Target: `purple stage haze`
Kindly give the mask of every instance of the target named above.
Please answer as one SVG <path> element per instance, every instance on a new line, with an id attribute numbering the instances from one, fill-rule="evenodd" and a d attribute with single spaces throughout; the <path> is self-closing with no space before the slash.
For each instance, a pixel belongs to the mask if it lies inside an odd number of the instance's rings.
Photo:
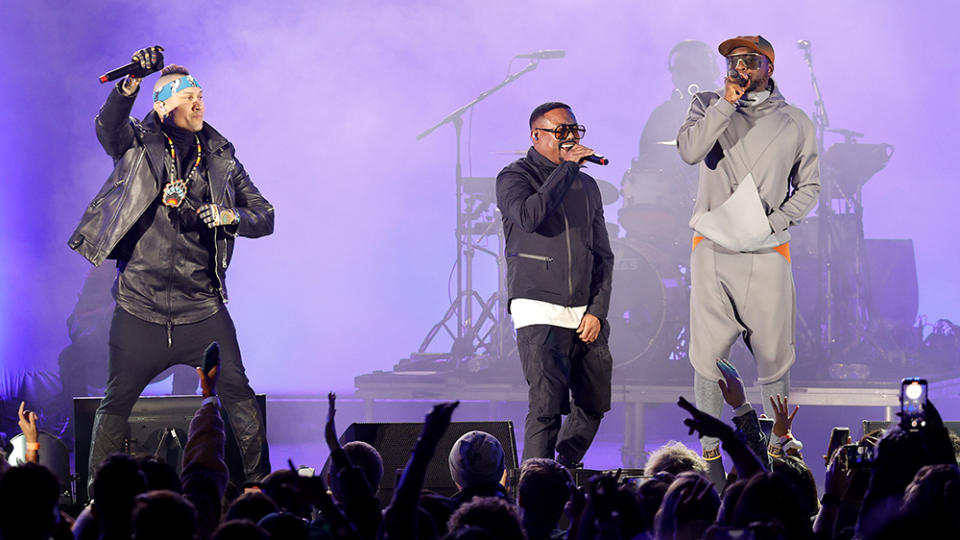
<path id="1" fill-rule="evenodd" d="M 504 78 L 511 56 L 541 49 L 566 49 L 566 58 L 542 61 L 538 69 L 489 98 L 464 118 L 464 174 L 493 177 L 513 156 L 495 153 L 528 148 L 527 116 L 535 105 L 556 99 L 570 103 L 589 131 L 584 142 L 610 158 L 613 165 L 592 172 L 619 186 L 649 112 L 671 94 L 666 52 L 681 39 L 700 39 L 714 46 L 730 35 L 762 33 L 777 49 L 775 78 L 788 101 L 811 113 L 815 97 L 797 40 L 808 39 L 832 126 L 862 132 L 867 143 L 889 143 L 897 149 L 892 161 L 864 187 L 866 237 L 913 239 L 919 276 L 921 314 L 960 320 L 960 287 L 954 286 L 960 253 L 953 245 L 960 188 L 952 158 L 960 117 L 950 101 L 960 90 L 957 62 L 959 5 L 948 2 L 796 2 L 727 7 L 715 2 L 424 1 L 166 2 L 59 2 L 40 0 L 6 7 L 0 25 L 0 65 L 7 81 L 0 88 L 3 133 L 0 137 L 0 354 L 5 372 L 57 369 L 57 354 L 69 342 L 65 324 L 90 265 L 65 244 L 86 205 L 111 171 L 111 161 L 96 142 L 92 120 L 111 87 L 95 82 L 98 75 L 124 62 L 139 48 L 162 43 L 168 63 L 185 64 L 203 85 L 209 122 L 236 144 L 238 156 L 276 210 L 276 233 L 255 241 L 240 239 L 228 276 L 234 317 L 249 377 L 257 392 L 299 394 L 353 389 L 353 376 L 391 366 L 414 350 L 448 306 L 448 277 L 455 254 L 454 130 L 448 124 L 419 142 L 414 136 Z M 494 286 L 493 264 L 480 255 L 478 288 L 487 296 Z M 149 111 L 149 96 L 141 95 L 133 111 L 140 118 Z M 607 208 L 609 222 L 616 220 L 615 206 Z"/>

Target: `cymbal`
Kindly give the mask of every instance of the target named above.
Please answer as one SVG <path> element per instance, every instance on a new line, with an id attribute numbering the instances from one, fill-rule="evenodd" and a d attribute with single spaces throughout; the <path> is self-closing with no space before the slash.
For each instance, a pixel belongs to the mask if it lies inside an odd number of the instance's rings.
<path id="1" fill-rule="evenodd" d="M 616 186 L 609 182 L 601 179 L 596 179 L 601 195 L 602 205 L 608 205 L 617 201 L 620 195 L 619 190 Z"/>
<path id="2" fill-rule="evenodd" d="M 498 155 L 526 155 L 527 151 L 525 150 L 502 150 L 500 151 L 492 151 L 491 154 Z"/>
<path id="3" fill-rule="evenodd" d="M 675 138 L 674 140 L 664 141 L 656 141 L 652 144 L 660 145 L 664 145 L 675 146 L 677 145 L 677 141 Z"/>

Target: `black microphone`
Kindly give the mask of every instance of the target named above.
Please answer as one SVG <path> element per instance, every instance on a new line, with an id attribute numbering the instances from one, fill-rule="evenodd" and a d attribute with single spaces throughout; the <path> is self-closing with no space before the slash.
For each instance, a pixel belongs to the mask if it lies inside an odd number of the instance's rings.
<path id="1" fill-rule="evenodd" d="M 601 165 L 605 165 L 609 164 L 609 160 L 601 155 L 594 154 L 588 156 L 583 159 L 592 163 Z"/>
<path id="2" fill-rule="evenodd" d="M 609 164 L 609 160 L 603 156 L 598 154 L 592 154 L 581 159 L 584 161 L 588 161 L 597 164 L 601 165 L 605 165 Z M 568 150 L 577 144 L 571 141 L 566 141 L 560 144 L 561 147 Z"/>
<path id="3" fill-rule="evenodd" d="M 123 66 L 114 69 L 99 77 L 99 82 L 104 83 L 116 80 L 128 75 L 135 73 L 142 69 L 138 61 L 135 60 Z M 164 67 L 162 53 L 159 56 L 159 64 L 154 71 L 159 71 Z"/>
<path id="4" fill-rule="evenodd" d="M 797 47 L 805 50 L 810 48 L 810 41 L 808 40 L 799 40 L 797 43 Z"/>
<path id="5" fill-rule="evenodd" d="M 530 53 L 517 55 L 515 58 L 542 59 L 553 59 L 565 57 L 565 50 L 547 49 L 549 50 L 541 50 Z"/>

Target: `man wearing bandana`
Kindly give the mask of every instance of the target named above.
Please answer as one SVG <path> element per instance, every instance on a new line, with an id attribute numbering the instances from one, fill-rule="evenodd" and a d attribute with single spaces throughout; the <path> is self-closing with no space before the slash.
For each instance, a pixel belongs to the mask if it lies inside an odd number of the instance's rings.
<path id="1" fill-rule="evenodd" d="M 700 165 L 698 195 L 689 225 L 694 231 L 691 259 L 690 339 L 689 358 L 695 370 L 696 407 L 719 417 L 726 388 L 717 360 L 727 359 L 732 345 L 740 335 L 757 362 L 758 379 L 767 416 L 773 416 L 770 398 L 776 394 L 786 397 L 789 390 L 789 371 L 794 362 L 795 294 L 790 258 L 788 227 L 798 224 L 817 203 L 820 190 L 818 148 L 813 124 L 801 109 L 788 105 L 772 77 L 775 55 L 771 44 L 761 36 L 739 36 L 720 43 L 718 50 L 727 60 L 728 75 L 723 89 L 695 94 L 676 141 L 683 161 Z M 714 480 L 721 488 L 723 479 L 717 439 L 704 437 L 700 440 Z M 743 403 L 735 414 L 746 414 L 750 404 Z"/>
<path id="2" fill-rule="evenodd" d="M 163 67 L 162 48 L 152 47 L 133 54 L 141 69 L 114 86 L 95 121 L 98 140 L 114 161 L 115 170 L 89 206 L 68 244 L 97 267 L 107 259 L 117 260 L 118 275 L 112 291 L 117 304 L 112 320 L 109 341 L 109 373 L 105 395 L 95 415 L 89 470 L 110 454 L 122 450 L 127 436 L 127 419 L 142 390 L 158 374 L 175 363 L 200 367 L 204 349 L 213 341 L 219 342 L 221 359 L 218 375 L 219 398 L 238 441 L 247 481 L 259 481 L 270 471 L 264 422 L 242 364 L 235 328 L 225 305 L 228 299 L 225 279 L 236 236 L 259 237 L 273 233 L 275 209 L 259 192 L 236 157 L 233 145 L 205 121 L 202 88 L 184 67 L 170 65 L 163 70 L 153 89 L 153 109 L 141 122 L 129 117 L 143 77 Z"/>

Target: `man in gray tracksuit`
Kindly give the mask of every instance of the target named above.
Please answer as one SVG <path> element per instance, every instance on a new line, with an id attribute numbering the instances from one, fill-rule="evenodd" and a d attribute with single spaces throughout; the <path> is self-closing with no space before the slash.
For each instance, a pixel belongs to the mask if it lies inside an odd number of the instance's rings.
<path id="1" fill-rule="evenodd" d="M 818 150 L 814 126 L 802 110 L 787 104 L 771 76 L 775 57 L 771 44 L 760 36 L 742 36 L 721 42 L 718 50 L 727 59 L 728 75 L 723 89 L 695 94 L 677 140 L 681 159 L 690 164 L 700 164 L 698 195 L 690 225 L 695 230 L 691 260 L 691 313 L 689 357 L 695 370 L 695 395 L 697 408 L 719 417 L 723 401 L 718 382 L 722 377 L 715 361 L 728 356 L 731 347 L 740 334 L 756 360 L 765 409 L 770 409 L 769 396 L 788 394 L 790 369 L 795 360 L 794 339 L 796 301 L 789 252 L 789 227 L 799 223 L 816 204 L 820 193 Z M 713 471 L 722 470 L 717 439 L 703 437 L 700 442 Z"/>

